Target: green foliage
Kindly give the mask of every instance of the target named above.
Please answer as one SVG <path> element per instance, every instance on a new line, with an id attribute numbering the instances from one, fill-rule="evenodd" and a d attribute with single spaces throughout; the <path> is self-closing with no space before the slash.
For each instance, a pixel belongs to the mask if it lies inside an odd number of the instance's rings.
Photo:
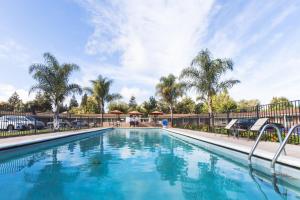
<path id="1" fill-rule="evenodd" d="M 194 113 L 195 111 L 196 104 L 195 103 L 190 97 L 186 97 L 181 100 L 181 101 L 177 103 L 175 107 L 175 111 L 176 113 L 185 114 Z"/>
<path id="2" fill-rule="evenodd" d="M 43 92 L 38 91 L 36 95 L 34 100 L 30 101 L 29 101 L 24 105 L 26 113 L 27 112 L 32 112 L 34 115 L 37 112 L 43 112 L 52 111 L 52 106 L 50 98 L 48 95 L 41 93 Z"/>
<path id="3" fill-rule="evenodd" d="M 13 108 L 8 102 L 0 102 L 0 109 L 6 111 L 13 111 L 14 110 L 14 106 Z"/>
<path id="4" fill-rule="evenodd" d="M 55 115 L 58 115 L 60 108 L 59 108 L 62 104 L 66 97 L 73 93 L 81 93 L 81 87 L 78 85 L 73 83 L 69 83 L 70 75 L 75 71 L 79 70 L 79 66 L 75 64 L 60 64 L 54 56 L 49 53 L 45 53 L 43 56 L 45 62 L 41 64 L 34 64 L 29 67 L 29 72 L 32 76 L 37 82 L 37 84 L 31 87 L 30 92 L 35 91 L 40 91 L 47 95 L 52 103 L 54 104 L 56 110 Z"/>
<path id="5" fill-rule="evenodd" d="M 237 109 L 241 111 L 247 111 L 247 109 L 255 107 L 260 105 L 260 101 L 257 99 L 251 99 L 249 100 L 242 100 L 237 103 Z"/>
<path id="6" fill-rule="evenodd" d="M 82 107 L 86 107 L 87 106 L 87 102 L 88 98 L 87 94 L 85 93 L 82 97 L 80 106 Z"/>
<path id="7" fill-rule="evenodd" d="M 270 103 L 270 104 L 285 103 L 290 103 L 289 99 L 285 97 L 273 97 Z"/>
<path id="8" fill-rule="evenodd" d="M 22 105 L 23 104 L 22 101 L 17 93 L 18 92 L 14 92 L 10 98 L 9 96 L 8 103 L 13 110 L 19 109 Z"/>
<path id="9" fill-rule="evenodd" d="M 169 104 L 164 103 L 166 102 L 160 101 L 159 101 L 157 105 L 158 110 L 159 110 L 164 113 L 170 113 L 170 109 L 168 105 Z"/>
<path id="10" fill-rule="evenodd" d="M 185 68 L 181 73 L 180 78 L 184 80 L 185 84 L 188 88 L 195 89 L 198 94 L 199 94 L 201 99 L 207 102 L 209 114 L 213 111 L 212 98 L 213 96 L 230 88 L 234 85 L 240 82 L 239 80 L 230 79 L 226 80 L 222 80 L 222 76 L 228 71 L 233 71 L 233 62 L 229 59 L 213 59 L 210 53 L 207 49 L 199 52 L 197 56 L 192 60 L 190 67 Z"/>
<path id="11" fill-rule="evenodd" d="M 97 103 L 98 107 L 102 114 L 104 113 L 105 103 L 108 103 L 114 100 L 120 99 L 121 97 L 121 95 L 114 93 L 111 94 L 110 91 L 111 86 L 113 82 L 113 81 L 107 78 L 102 76 L 103 75 L 98 75 L 97 79 L 95 80 L 91 80 L 92 86 L 84 89 L 91 94 L 93 94 L 92 95 Z"/>
<path id="12" fill-rule="evenodd" d="M 100 110 L 98 108 L 97 102 L 93 96 L 89 96 L 87 99 L 87 105 L 86 103 L 85 113 L 92 113 L 99 114 L 100 112 Z"/>
<path id="13" fill-rule="evenodd" d="M 131 96 L 131 97 L 128 104 L 130 112 L 131 111 L 136 110 L 137 106 L 136 98 L 133 96 Z"/>
<path id="14" fill-rule="evenodd" d="M 41 93 L 42 92 L 38 92 L 35 97 L 34 102 L 34 103 L 36 110 L 42 112 L 51 111 L 52 109 L 51 99 L 50 99 L 49 95 Z"/>
<path id="15" fill-rule="evenodd" d="M 288 98 L 284 97 L 273 97 L 270 103 L 271 105 L 270 104 L 271 109 L 278 109 L 280 110 L 289 108 L 293 107 L 293 105 L 289 100 Z"/>
<path id="16" fill-rule="evenodd" d="M 158 103 L 156 99 L 152 96 L 151 96 L 147 102 L 146 100 L 143 104 L 143 107 L 145 111 L 145 112 L 148 116 L 149 114 L 150 113 L 154 111 L 157 110 L 158 106 Z"/>
<path id="17" fill-rule="evenodd" d="M 91 94 L 94 98 L 97 104 L 99 110 L 101 114 L 101 122 L 103 126 L 103 117 L 105 110 L 104 112 L 105 107 L 105 103 L 108 103 L 112 101 L 117 100 L 122 98 L 120 94 L 114 93 L 110 93 L 110 89 L 113 82 L 113 81 L 107 78 L 102 76 L 103 75 L 98 75 L 97 79 L 95 80 L 91 80 L 92 86 L 93 87 L 88 87 L 84 89 Z"/>
<path id="18" fill-rule="evenodd" d="M 63 105 L 65 104 L 61 104 L 59 107 L 59 113 L 61 113 L 65 112 L 69 110 L 69 108 L 67 104 Z"/>
<path id="19" fill-rule="evenodd" d="M 128 113 L 129 107 L 127 103 L 126 102 L 118 101 L 114 101 L 110 103 L 109 102 L 108 109 L 109 111 L 118 110 L 124 113 Z"/>
<path id="20" fill-rule="evenodd" d="M 143 117 L 146 117 L 147 115 L 146 111 L 142 105 L 138 105 L 136 108 L 137 111 L 141 113 L 143 113 Z"/>
<path id="21" fill-rule="evenodd" d="M 161 100 L 166 103 L 169 107 L 171 114 L 171 126 L 173 126 L 173 110 L 178 98 L 182 96 L 184 93 L 184 84 L 180 83 L 179 83 L 175 80 L 177 79 L 174 75 L 170 74 L 166 77 L 162 77 L 161 76 L 160 81 L 156 86 L 156 91 L 157 95 L 161 97 Z"/>
<path id="22" fill-rule="evenodd" d="M 71 99 L 69 104 L 69 108 L 70 110 L 75 107 L 78 107 L 79 105 L 77 101 L 77 100 L 74 95 L 73 95 Z"/>
<path id="23" fill-rule="evenodd" d="M 237 103 L 231 98 L 227 92 L 224 92 L 217 95 L 214 95 L 212 98 L 212 103 L 213 107 L 212 108 L 213 112 L 222 113 L 227 112 L 233 110 L 237 108 Z M 206 112 L 208 112 L 208 106 L 207 102 L 205 102 L 203 110 Z"/>
<path id="24" fill-rule="evenodd" d="M 86 96 L 86 99 L 84 104 L 82 104 L 82 101 L 80 107 L 73 107 L 69 112 L 73 114 L 99 114 L 100 112 L 100 110 L 98 108 L 97 102 L 96 102 L 94 97 L 92 96 L 87 96 L 86 94 L 83 96 Z"/>
<path id="25" fill-rule="evenodd" d="M 204 112 L 204 103 L 200 102 L 201 103 L 197 103 L 195 106 L 195 114 L 199 114 Z"/>

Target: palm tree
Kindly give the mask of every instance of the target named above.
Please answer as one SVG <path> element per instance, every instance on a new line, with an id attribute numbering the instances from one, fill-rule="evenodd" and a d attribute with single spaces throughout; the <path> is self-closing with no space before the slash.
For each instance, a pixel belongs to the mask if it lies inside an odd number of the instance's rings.
<path id="1" fill-rule="evenodd" d="M 32 86 L 29 92 L 30 93 L 34 91 L 38 91 L 42 92 L 47 95 L 48 95 L 51 102 L 54 106 L 53 127 L 55 130 L 59 129 L 59 113 L 60 107 L 67 96 L 77 93 L 81 94 L 82 90 L 79 84 L 69 83 L 69 79 L 72 73 L 79 70 L 79 66 L 75 64 L 65 63 L 61 65 L 54 56 L 49 53 L 44 53 L 43 56 L 45 62 L 40 64 L 32 64 L 29 68 L 29 72 L 32 76 L 37 82 L 37 84 Z"/>
<path id="2" fill-rule="evenodd" d="M 113 82 L 114 81 L 110 80 L 107 78 L 100 75 L 99 74 L 96 80 L 91 80 L 92 86 L 93 87 L 89 87 L 85 88 L 86 91 L 93 95 L 96 101 L 97 101 L 98 107 L 101 113 L 101 124 L 103 127 L 103 119 L 105 104 L 115 100 L 120 99 L 122 98 L 120 94 L 114 93 L 111 94 L 110 92 L 110 88 Z"/>
<path id="3" fill-rule="evenodd" d="M 161 76 L 160 81 L 156 86 L 156 91 L 157 95 L 161 97 L 162 101 L 168 104 L 170 110 L 171 118 L 171 126 L 173 126 L 173 114 L 174 106 L 176 103 L 178 98 L 183 95 L 184 92 L 183 87 L 184 89 L 184 85 L 181 83 L 176 82 L 176 77 L 172 74 L 170 74 L 166 77 L 162 77 Z"/>
<path id="4" fill-rule="evenodd" d="M 226 80 L 222 80 L 222 75 L 224 75 L 228 70 L 233 71 L 233 62 L 229 59 L 213 59 L 210 53 L 207 49 L 199 52 L 197 56 L 193 59 L 190 66 L 182 70 L 180 77 L 180 79 L 183 79 L 187 87 L 190 88 L 196 89 L 196 92 L 199 93 L 201 99 L 207 102 L 209 112 L 212 116 L 213 111 L 212 102 L 212 97 L 218 93 L 226 90 L 232 87 L 236 84 L 240 82 L 239 80 L 230 79 Z M 211 119 L 210 124 L 213 125 L 212 117 Z"/>

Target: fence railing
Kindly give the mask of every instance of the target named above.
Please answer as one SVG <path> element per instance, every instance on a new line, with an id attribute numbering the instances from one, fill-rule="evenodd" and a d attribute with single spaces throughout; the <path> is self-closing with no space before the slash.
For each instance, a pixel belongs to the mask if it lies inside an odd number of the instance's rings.
<path id="1" fill-rule="evenodd" d="M 265 117 L 269 118 L 269 122 L 278 124 L 277 125 L 282 131 L 283 139 L 287 132 L 292 126 L 300 123 L 300 100 L 281 103 L 261 105 L 240 109 L 233 110 L 225 113 L 218 113 L 208 114 L 208 113 L 184 115 L 175 115 L 173 122 L 174 127 L 186 128 L 198 130 L 227 134 L 231 133 L 224 129 L 231 119 L 239 119 L 240 135 L 242 137 L 247 137 L 250 139 L 254 139 L 258 134 L 250 131 L 249 130 L 250 128 L 257 119 Z M 0 137 L 7 137 L 42 133 L 53 132 L 53 117 L 51 113 L 47 114 L 38 114 L 34 115 L 30 113 L 14 111 L 0 107 Z M 79 115 L 61 114 L 60 117 L 59 130 L 55 131 L 61 131 L 97 127 L 102 126 L 101 117 L 98 115 Z M 300 130 L 296 130 L 288 142 L 295 144 L 300 144 Z M 268 133 L 264 135 L 266 140 L 277 141 L 278 139 L 275 133 L 274 135 L 272 130 L 267 130 Z M 105 118 L 103 120 L 104 124 L 109 125 L 116 119 L 115 117 Z M 163 115 L 157 117 L 158 120 L 165 119 L 170 119 L 170 115 Z"/>
<path id="2" fill-rule="evenodd" d="M 20 112 L 14 111 L 0 110 L 0 137 L 9 137 L 16 136 L 27 135 L 60 131 L 74 130 L 95 127 L 101 127 L 101 119 L 99 118 L 86 116 L 63 114 L 59 116 L 59 129 L 54 129 L 53 117 L 52 114 L 34 115 L 32 113 Z"/>
<path id="3" fill-rule="evenodd" d="M 300 123 L 300 100 L 295 101 L 285 102 L 281 103 L 273 104 L 260 105 L 246 108 L 233 110 L 225 113 L 220 113 L 193 115 L 181 117 L 179 116 L 175 117 L 173 120 L 174 127 L 186 128 L 191 129 L 214 132 L 226 134 L 230 134 L 230 131 L 224 130 L 225 126 L 229 123 L 231 119 L 238 119 L 238 124 L 240 127 L 240 137 L 247 137 L 250 139 L 255 139 L 258 134 L 250 131 L 249 130 L 258 118 L 269 118 L 269 123 L 275 123 L 282 131 L 283 138 L 292 126 Z M 300 129 L 294 131 L 293 136 L 289 139 L 289 143 L 300 144 Z M 264 139 L 272 141 L 279 141 L 276 135 L 272 129 L 268 129 Z"/>

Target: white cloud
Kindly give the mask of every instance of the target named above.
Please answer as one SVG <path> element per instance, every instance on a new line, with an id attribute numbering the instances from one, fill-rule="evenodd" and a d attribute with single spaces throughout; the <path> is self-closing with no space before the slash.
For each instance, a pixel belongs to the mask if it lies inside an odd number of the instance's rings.
<path id="1" fill-rule="evenodd" d="M 20 74 L 22 78 L 24 75 L 22 72 L 26 71 L 26 77 L 27 75 L 27 69 L 32 60 L 32 58 L 27 48 L 26 48 L 15 40 L 10 38 L 0 41 L 0 67 L 1 71 L 0 78 L 0 101 L 7 101 L 10 96 L 15 92 L 17 92 L 22 100 L 25 102 L 33 98 L 34 94 L 29 96 L 28 91 L 25 85 L 19 86 Z M 7 80 L 7 77 L 11 77 L 10 83 L 4 83 L 3 80 Z"/>
<path id="2" fill-rule="evenodd" d="M 14 40 L 12 39 L 8 39 L 4 41 L 0 41 L 0 62 L 2 66 L 6 65 L 8 65 L 4 67 L 9 67 L 13 66 L 19 68 L 23 68 L 28 67 L 27 63 L 29 63 L 30 57 L 27 49 Z"/>
<path id="3" fill-rule="evenodd" d="M 101 62 L 95 67 L 91 66 L 84 72 L 85 80 L 89 79 L 99 72 L 113 78 L 121 84 L 126 86 L 123 89 L 128 87 L 129 82 L 133 82 L 139 90 L 143 91 L 144 87 L 152 88 L 152 95 L 154 95 L 154 88 L 160 76 L 170 73 L 178 74 L 182 68 L 188 65 L 193 57 L 201 47 L 201 38 L 207 28 L 208 16 L 213 6 L 213 0 L 167 1 L 156 0 L 152 1 L 137 1 L 133 0 L 123 1 L 119 0 L 107 1 L 86 0 L 78 2 L 90 13 L 90 23 L 95 28 L 87 43 L 85 51 L 89 54 L 97 55 L 101 58 Z M 116 57 L 116 53 L 120 62 L 117 66 L 107 68 L 105 62 L 105 57 Z M 149 97 L 143 96 L 144 99 Z"/>
<path id="4" fill-rule="evenodd" d="M 0 82 L 0 101 L 7 101 L 10 96 L 15 92 L 17 92 L 20 97 L 23 101 L 24 102 L 29 101 L 27 100 L 32 100 L 34 96 L 34 94 L 29 95 L 28 92 L 28 90 L 24 89 L 16 88 L 12 85 L 8 84 L 1 84 Z"/>
<path id="5" fill-rule="evenodd" d="M 132 96 L 136 97 L 137 103 L 142 103 L 143 99 L 144 101 L 143 97 L 146 97 L 151 96 L 151 93 L 150 93 L 146 90 L 141 89 L 137 87 L 133 87 L 131 88 L 127 87 L 123 87 L 120 92 L 120 93 L 124 99 L 124 100 L 128 102 L 131 96 Z"/>
<path id="6" fill-rule="evenodd" d="M 218 28 L 214 30 L 212 36 L 208 39 L 207 44 L 209 48 L 216 57 L 232 57 L 235 63 L 235 71 L 226 76 L 240 79 L 242 83 L 234 87 L 231 91 L 232 96 L 237 99 L 254 98 L 259 99 L 264 103 L 268 103 L 273 96 L 286 96 L 291 99 L 298 99 L 296 92 L 300 88 L 296 83 L 299 79 L 296 72 L 299 65 L 298 54 L 300 46 L 296 43 L 300 29 L 288 29 L 289 27 L 295 27 L 293 14 L 299 12 L 299 5 L 295 2 L 286 5 L 279 2 L 272 1 L 268 2 L 252 1 L 241 8 L 229 18 L 220 19 Z M 228 11 L 226 6 L 221 7 L 220 12 L 226 13 L 227 17 Z M 213 17 L 223 16 L 218 13 Z M 217 19 L 212 17 L 212 21 Z"/>

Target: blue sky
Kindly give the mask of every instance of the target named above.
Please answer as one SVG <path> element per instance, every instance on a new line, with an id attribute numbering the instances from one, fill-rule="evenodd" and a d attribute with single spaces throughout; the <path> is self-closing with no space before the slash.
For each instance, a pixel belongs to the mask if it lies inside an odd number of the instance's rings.
<path id="1" fill-rule="evenodd" d="M 33 63 L 42 61 L 42 53 L 51 52 L 62 62 L 73 62 L 80 65 L 81 71 L 74 74 L 71 80 L 87 87 L 90 80 L 100 74 L 114 79 L 113 91 L 121 93 L 126 102 L 131 95 L 135 95 L 140 103 L 155 93 L 155 85 L 160 77 L 172 73 L 178 75 L 183 68 L 189 65 L 192 58 L 202 49 L 208 48 L 215 57 L 225 57 L 232 58 L 235 64 L 235 70 L 225 76 L 241 79 L 241 83 L 230 90 L 230 94 L 237 100 L 255 98 L 260 100 L 264 103 L 268 103 L 273 96 L 285 96 L 291 99 L 299 99 L 300 39 L 300 1 L 287 1 L 259 0 L 255 1 L 195 0 L 184 1 L 178 0 L 169 1 L 165 0 L 142 1 L 132 0 L 28 0 L 24 1 L 16 0 L 0 1 L 0 101 L 6 100 L 15 90 L 25 100 L 31 99 L 34 95 L 28 96 L 28 90 L 34 82 L 28 72 L 28 66 Z"/>

